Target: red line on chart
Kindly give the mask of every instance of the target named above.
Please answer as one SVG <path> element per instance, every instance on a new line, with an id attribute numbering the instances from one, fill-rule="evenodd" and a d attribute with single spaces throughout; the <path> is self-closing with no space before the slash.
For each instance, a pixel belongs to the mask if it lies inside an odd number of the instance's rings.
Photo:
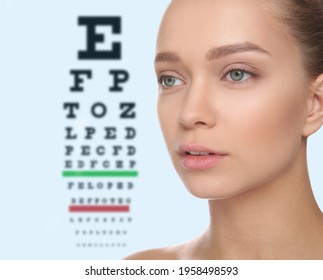
<path id="1" fill-rule="evenodd" d="M 69 208 L 69 212 L 129 212 L 130 208 L 129 205 L 70 205 Z"/>

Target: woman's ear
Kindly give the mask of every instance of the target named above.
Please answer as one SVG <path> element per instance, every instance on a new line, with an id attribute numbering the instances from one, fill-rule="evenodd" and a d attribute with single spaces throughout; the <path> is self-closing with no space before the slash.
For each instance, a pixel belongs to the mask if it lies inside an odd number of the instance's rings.
<path id="1" fill-rule="evenodd" d="M 308 98 L 308 107 L 306 119 L 305 124 L 303 130 L 303 137 L 307 137 L 319 130 L 323 123 L 323 74 L 320 74 L 315 80 L 312 84 L 311 92 L 309 97 Z"/>

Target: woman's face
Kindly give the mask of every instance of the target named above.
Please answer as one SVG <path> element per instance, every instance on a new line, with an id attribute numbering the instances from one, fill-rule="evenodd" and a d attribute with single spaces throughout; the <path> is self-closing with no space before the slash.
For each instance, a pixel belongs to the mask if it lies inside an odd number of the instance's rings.
<path id="1" fill-rule="evenodd" d="M 300 157 L 300 150 L 305 141 L 302 134 L 306 116 L 307 84 L 303 70 L 301 57 L 295 43 L 262 0 L 174 0 L 170 6 L 162 22 L 158 39 L 155 66 L 159 84 L 158 113 L 162 130 L 173 164 L 189 191 L 199 197 L 215 199 L 232 197 L 249 189 L 276 181 L 286 176 Z"/>

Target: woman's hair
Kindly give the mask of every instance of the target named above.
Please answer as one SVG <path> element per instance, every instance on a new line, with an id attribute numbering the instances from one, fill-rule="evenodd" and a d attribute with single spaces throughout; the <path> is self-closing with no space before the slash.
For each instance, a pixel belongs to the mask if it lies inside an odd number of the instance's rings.
<path id="1" fill-rule="evenodd" d="M 306 71 L 310 78 L 314 78 L 323 73 L 323 0 L 274 0 L 273 3 L 280 9 L 280 17 L 288 28 L 291 35 L 298 41 L 299 48 L 304 58 Z"/>

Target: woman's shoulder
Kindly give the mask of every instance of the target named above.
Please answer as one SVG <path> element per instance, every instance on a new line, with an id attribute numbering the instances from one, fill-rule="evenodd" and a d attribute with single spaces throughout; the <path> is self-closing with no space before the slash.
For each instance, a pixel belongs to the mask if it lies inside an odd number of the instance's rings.
<path id="1" fill-rule="evenodd" d="M 180 245 L 176 246 L 161 248 L 151 249 L 143 251 L 138 252 L 130 255 L 123 259 L 126 260 L 175 260 L 179 259 L 180 252 L 181 250 L 181 246 Z"/>
<path id="2" fill-rule="evenodd" d="M 126 260 L 176 260 L 199 259 L 201 258 L 200 250 L 201 246 L 201 240 L 203 240 L 203 235 L 196 238 L 185 243 L 168 247 L 153 249 L 143 251 L 135 253 L 124 258 Z"/>

